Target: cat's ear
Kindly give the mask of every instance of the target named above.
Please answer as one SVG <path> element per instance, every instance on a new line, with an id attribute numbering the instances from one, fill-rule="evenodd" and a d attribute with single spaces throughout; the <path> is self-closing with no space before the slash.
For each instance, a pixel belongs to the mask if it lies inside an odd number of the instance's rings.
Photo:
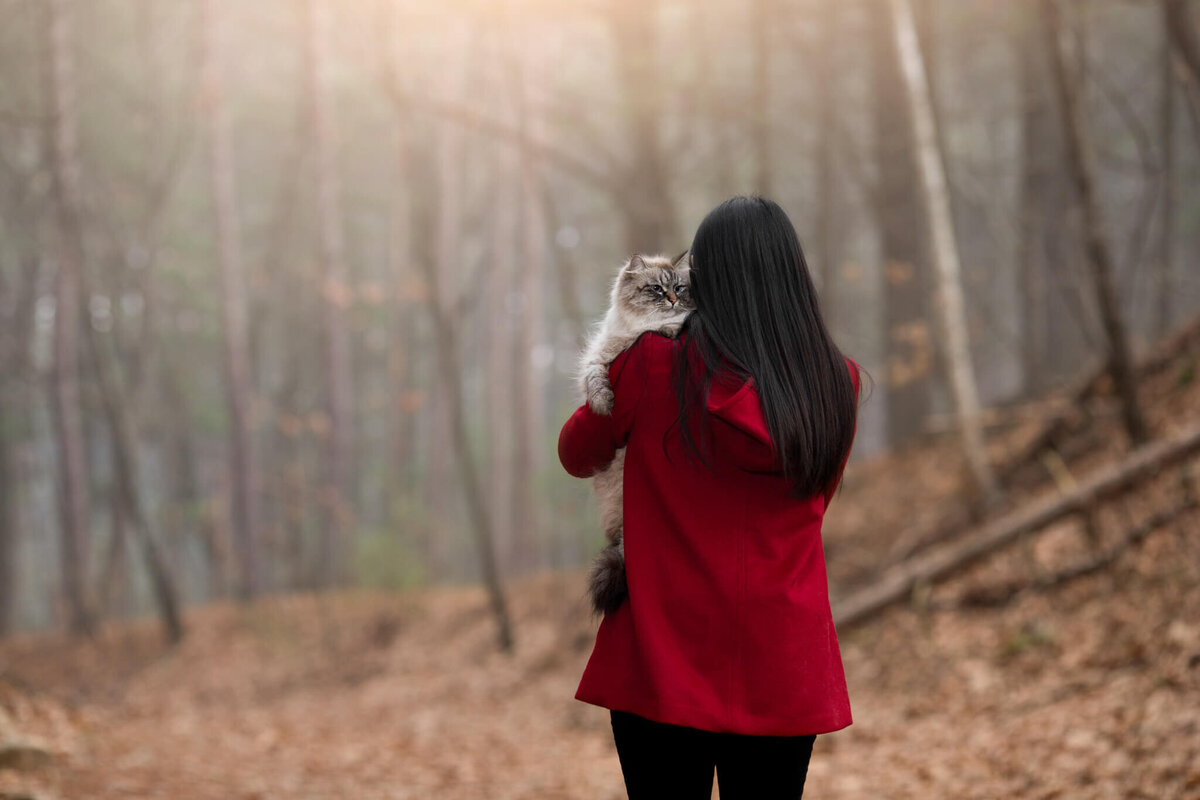
<path id="1" fill-rule="evenodd" d="M 646 265 L 642 256 L 635 254 L 624 264 L 619 274 L 619 281 L 626 281 L 633 278 L 645 269 Z"/>
<path id="2" fill-rule="evenodd" d="M 673 268 L 678 271 L 686 270 L 690 268 L 690 250 L 685 251 L 674 261 Z"/>

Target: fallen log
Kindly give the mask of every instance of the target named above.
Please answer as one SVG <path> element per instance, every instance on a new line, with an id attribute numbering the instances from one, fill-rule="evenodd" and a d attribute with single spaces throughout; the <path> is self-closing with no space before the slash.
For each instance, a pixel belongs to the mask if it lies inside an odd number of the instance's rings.
<path id="1" fill-rule="evenodd" d="M 1089 368 L 1087 372 L 1060 390 L 1067 399 L 1066 409 L 1051 416 L 1020 452 L 998 467 L 1001 480 L 1008 481 L 1017 472 L 1035 460 L 1043 450 L 1053 447 L 1059 438 L 1089 424 L 1088 414 L 1083 409 L 1085 404 L 1109 385 L 1108 367 L 1102 363 Z M 1143 381 L 1160 373 L 1172 363 L 1181 353 L 1200 340 L 1200 315 L 1177 328 L 1174 332 L 1156 344 L 1135 366 L 1139 379 Z"/>
<path id="2" fill-rule="evenodd" d="M 1089 508 L 1101 500 L 1119 493 L 1200 451 L 1200 422 L 1169 438 L 1152 443 L 1133 452 L 1120 462 L 1083 481 L 1071 492 L 1037 501 L 991 523 L 966 539 L 931 550 L 885 573 L 878 582 L 834 604 L 835 624 L 841 629 L 863 622 L 890 605 L 911 595 L 916 586 L 929 585 L 978 561 L 1022 536 L 1042 529 L 1066 517 Z"/>
<path id="3" fill-rule="evenodd" d="M 1194 497 L 1187 497 L 1169 508 L 1154 515 L 1146 521 L 1131 530 L 1115 545 L 1082 561 L 1077 562 L 1048 576 L 1041 576 L 1023 581 L 1009 581 L 1000 585 L 969 590 L 955 605 L 959 607 L 999 607 L 1008 603 L 1020 594 L 1027 591 L 1044 592 L 1108 568 L 1132 548 L 1138 546 L 1152 534 L 1175 521 L 1180 516 L 1195 509 L 1200 505 Z"/>
<path id="4" fill-rule="evenodd" d="M 1069 460 L 1088 450 L 1095 442 L 1085 442 L 1079 447 L 1079 433 L 1095 425 L 1095 414 L 1088 402 L 1102 393 L 1108 382 L 1107 367 L 1102 363 L 1091 367 L 1082 375 L 1058 390 L 1061 398 L 1038 430 L 1016 454 L 1002 460 L 996 466 L 998 476 L 1005 487 L 1011 490 L 1017 483 L 1020 475 L 1042 461 L 1043 454 L 1052 450 Z M 952 538 L 963 529 L 961 508 L 956 508 L 929 527 L 909 529 L 897 538 L 882 566 L 887 567 L 904 562 L 917 554 Z M 1140 380 L 1144 381 L 1159 374 L 1189 350 L 1200 349 L 1200 314 L 1158 342 L 1136 365 Z M 1043 404 L 1036 402 L 1005 409 L 991 409 L 995 426 L 1016 423 L 1024 413 Z"/>

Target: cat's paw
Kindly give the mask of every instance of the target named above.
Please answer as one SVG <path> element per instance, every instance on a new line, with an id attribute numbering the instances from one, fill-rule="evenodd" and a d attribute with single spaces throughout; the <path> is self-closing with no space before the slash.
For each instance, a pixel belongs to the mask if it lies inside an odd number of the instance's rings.
<path id="1" fill-rule="evenodd" d="M 612 413 L 614 402 L 614 395 L 611 387 L 606 385 L 596 389 L 589 393 L 588 402 L 589 407 L 596 413 L 603 416 L 608 416 Z"/>

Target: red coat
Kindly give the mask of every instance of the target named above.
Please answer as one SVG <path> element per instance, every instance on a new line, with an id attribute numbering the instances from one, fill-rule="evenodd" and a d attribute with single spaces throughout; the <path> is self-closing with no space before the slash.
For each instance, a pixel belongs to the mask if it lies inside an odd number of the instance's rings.
<path id="1" fill-rule="evenodd" d="M 822 518 L 834 490 L 803 500 L 794 499 L 778 468 L 753 382 L 714 382 L 708 405 L 712 418 L 710 470 L 688 455 L 676 428 L 677 402 L 671 376 L 676 341 L 651 333 L 617 358 L 609 371 L 616 399 L 612 417 L 599 416 L 582 405 L 564 425 L 559 440 L 559 458 L 569 474 L 585 478 L 608 464 L 619 446 L 627 445 L 624 478 L 624 534 L 629 600 L 603 619 L 576 698 L 609 709 L 632 712 L 657 721 L 712 731 L 762 735 L 803 735 L 830 732 L 850 725 L 851 715 L 840 652 L 830 609 L 821 533 Z M 857 369 L 850 369 L 858 393 Z"/>

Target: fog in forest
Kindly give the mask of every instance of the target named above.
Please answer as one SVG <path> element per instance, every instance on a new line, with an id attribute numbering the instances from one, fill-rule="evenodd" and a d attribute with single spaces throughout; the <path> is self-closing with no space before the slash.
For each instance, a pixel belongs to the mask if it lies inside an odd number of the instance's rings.
<path id="1" fill-rule="evenodd" d="M 625 258 L 686 252 L 698 223 L 720 200 L 745 194 L 775 199 L 793 218 L 835 342 L 867 372 L 850 466 L 822 533 L 857 725 L 818 747 L 810 782 L 825 796 L 1183 796 L 1200 786 L 1193 741 L 1200 652 L 1195 456 L 1200 449 L 1200 5 L 1191 0 L 257 0 L 0 0 L 0 796 L 219 796 L 408 796 L 530 798 L 623 796 L 606 720 L 569 699 L 595 632 L 583 601 L 585 567 L 604 544 L 590 483 L 568 477 L 556 457 L 559 428 L 581 401 L 576 362 Z"/>
<path id="2" fill-rule="evenodd" d="M 633 253 L 682 253 L 708 210 L 734 194 L 774 198 L 794 220 L 834 339 L 868 372 L 845 493 L 869 499 L 879 479 L 877 519 L 832 505 L 827 539 L 834 596 L 846 598 L 912 553 L 1023 506 L 1035 485 L 1069 496 L 1099 457 L 1168 438 L 1163 408 L 1193 420 L 1186 371 L 1164 347 L 1200 313 L 1200 10 L 1183 0 L 702 0 L 448 0 L 259 0 L 0 0 L 0 633 L 60 632 L 86 639 L 126 620 L 157 620 L 169 641 L 187 640 L 189 610 L 212 604 L 363 590 L 393 593 L 482 584 L 503 648 L 522 641 L 521 611 L 511 612 L 510 583 L 581 571 L 604 542 L 588 482 L 566 476 L 555 453 L 559 428 L 581 400 L 575 364 L 588 330 L 604 313 L 617 269 Z M 925 480 L 948 489 L 920 513 L 905 505 L 905 480 L 919 497 Z M 898 525 L 883 551 L 853 537 L 883 523 Z M 1075 450 L 1062 443 L 1093 423 L 1106 431 Z"/>
<path id="3" fill-rule="evenodd" d="M 6 616 L 21 628 L 61 622 L 62 494 L 52 381 L 72 377 L 80 494 L 77 579 L 109 615 L 144 611 L 150 596 L 133 527 L 144 525 L 191 602 L 239 590 L 252 547 L 256 591 L 350 582 L 384 586 L 473 578 L 478 572 L 447 394 L 460 396 L 473 466 L 505 572 L 582 563 L 598 541 L 585 485 L 562 474 L 553 453 L 557 427 L 579 399 L 572 377 L 584 331 L 602 315 L 616 267 L 632 252 L 682 252 L 706 210 L 735 193 L 771 196 L 793 216 L 837 342 L 877 380 L 860 422 L 855 457 L 869 456 L 951 419 L 904 86 L 887 15 L 865 3 L 391 3 L 78 3 L 8 2 L 3 3 L 0 98 L 4 450 Z M 1074 375 L 1104 353 L 1036 3 L 915 3 L 948 179 L 978 391 L 985 406 L 1011 403 Z M 1188 72 L 1164 66 L 1163 24 L 1153 3 L 1087 3 L 1070 13 L 1072 60 L 1095 147 L 1096 178 L 1117 259 L 1114 281 L 1136 350 L 1200 305 L 1195 260 L 1196 88 Z M 69 376 L 58 376 L 56 313 L 64 258 L 77 274 L 68 290 L 79 309 Z M 119 451 L 102 384 L 120 396 L 136 511 L 121 497 Z M 456 375 L 441 381 L 435 305 L 453 331 Z M 241 533 L 246 504 L 258 525 Z M 1163 229 L 1169 190 L 1172 230 Z"/>

